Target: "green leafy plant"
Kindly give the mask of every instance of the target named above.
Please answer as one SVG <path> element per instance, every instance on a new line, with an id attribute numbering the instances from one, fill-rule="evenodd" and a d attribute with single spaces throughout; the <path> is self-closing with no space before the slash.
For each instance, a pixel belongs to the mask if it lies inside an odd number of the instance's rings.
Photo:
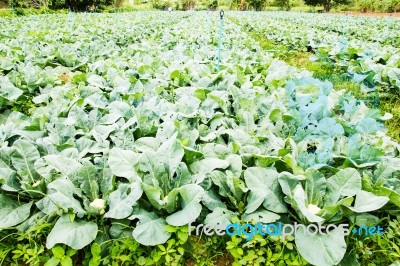
<path id="1" fill-rule="evenodd" d="M 234 265 L 308 265 L 308 263 L 296 252 L 294 242 L 294 237 L 290 236 L 283 240 L 279 237 L 264 237 L 260 235 L 255 235 L 252 239 L 248 241 L 243 237 L 237 236 L 233 236 L 231 240 L 226 243 L 226 247 L 235 259 Z"/>
<path id="2" fill-rule="evenodd" d="M 133 239 L 131 238 L 127 238 L 125 239 L 116 239 L 102 245 L 96 243 L 92 244 L 91 251 L 92 256 L 89 262 L 89 266 L 100 265 L 130 265 L 134 262 L 138 265 L 151 265 L 155 262 L 147 256 L 149 256 L 145 248 Z M 108 252 L 104 255 L 100 256 L 101 250 L 103 246 L 107 248 Z"/>
<path id="3" fill-rule="evenodd" d="M 399 261 L 400 259 L 399 253 L 400 249 L 399 236 L 399 217 L 389 217 L 382 220 L 381 224 L 384 224 L 384 235 L 368 236 L 350 236 L 347 240 L 349 248 L 346 257 L 347 261 L 357 261 L 361 265 L 390 265 Z"/>
<path id="4" fill-rule="evenodd" d="M 57 245 L 51 249 L 53 256 L 46 262 L 45 266 L 54 266 L 58 265 L 67 266 L 72 266 L 74 261 L 70 258 L 73 256 L 77 253 L 77 251 L 73 249 L 62 247 L 64 246 Z"/>
<path id="5" fill-rule="evenodd" d="M 68 264 L 76 258 L 88 265 L 146 265 L 181 264 L 187 260 L 201 258 L 203 265 L 234 260 L 236 264 L 264 264 L 269 257 L 275 264 L 295 264 L 336 265 L 346 258 L 346 239 L 338 232 L 330 236 L 318 234 L 309 238 L 301 230 L 294 236 L 283 240 L 257 237 L 248 242 L 240 238 L 227 238 L 193 241 L 188 236 L 188 224 L 202 224 L 226 226 L 234 221 L 271 223 L 278 222 L 313 224 L 370 222 L 396 212 L 400 206 L 399 144 L 386 135 L 383 123 L 391 116 L 370 108 L 350 94 L 334 90 L 333 83 L 312 78 L 312 73 L 276 60 L 228 18 L 224 24 L 223 55 L 220 71 L 216 71 L 216 59 L 212 53 L 218 43 L 217 30 L 203 27 L 205 21 L 201 13 L 172 12 L 159 17 L 159 12 L 131 13 L 118 13 L 118 28 L 114 29 L 115 14 L 75 14 L 8 19 L 0 19 L 1 24 L 7 25 L 1 34 L 0 59 L 0 232 L 6 234 L 0 250 L 6 262 L 40 264 L 48 260 L 54 264 Z M 242 14 L 230 14 L 236 21 L 261 32 L 296 50 L 309 50 L 336 65 L 364 84 L 363 89 L 372 88 L 378 84 L 393 89 L 398 84 L 396 50 L 386 46 L 392 39 L 383 37 L 380 45 L 369 36 L 342 28 L 349 23 L 358 29 L 359 22 L 350 18 L 345 24 L 330 17 L 314 30 L 309 27 L 309 14 L 287 15 L 272 13 L 253 15 L 268 22 L 264 24 Z M 396 26 L 385 28 L 386 22 L 377 20 L 371 32 L 397 34 Z M 344 36 L 354 36 L 354 42 L 344 42 L 335 30 L 340 25 Z M 23 239 L 18 247 L 10 236 L 15 234 Z M 316 243 L 321 243 L 326 248 L 315 254 Z M 208 245 L 205 253 L 199 252 L 200 242 Z M 221 247 L 222 254 L 211 251 L 213 245 Z M 209 16 L 210 23 L 218 23 L 218 18 Z M 313 19 L 310 26 L 321 22 Z"/>

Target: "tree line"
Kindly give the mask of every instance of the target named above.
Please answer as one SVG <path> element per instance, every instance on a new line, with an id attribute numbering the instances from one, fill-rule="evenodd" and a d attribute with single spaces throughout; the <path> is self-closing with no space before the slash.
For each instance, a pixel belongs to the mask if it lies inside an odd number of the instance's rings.
<path id="1" fill-rule="evenodd" d="M 0 0 L 0 3 L 7 1 L 10 7 L 33 8 L 68 9 L 75 11 L 93 11 L 95 8 L 100 10 L 106 7 L 117 6 L 117 7 L 135 4 L 146 4 L 155 9 L 167 9 L 169 6 L 176 10 L 180 10 L 205 9 L 214 10 L 220 7 L 226 8 L 232 10 L 251 10 L 260 11 L 270 7 L 277 7 L 282 10 L 291 10 L 293 7 L 306 5 L 312 7 L 322 7 L 324 12 L 329 12 L 333 6 L 343 5 L 351 10 L 365 12 L 369 11 L 378 12 L 395 12 L 400 11 L 400 0 L 383 0 L 379 1 L 373 0 Z"/>

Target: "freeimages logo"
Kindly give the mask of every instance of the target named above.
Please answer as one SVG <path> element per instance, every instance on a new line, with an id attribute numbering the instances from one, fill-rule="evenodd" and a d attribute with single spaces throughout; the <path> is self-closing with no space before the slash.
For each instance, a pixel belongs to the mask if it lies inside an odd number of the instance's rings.
<path id="1" fill-rule="evenodd" d="M 204 233 L 205 235 L 210 236 L 215 234 L 222 236 L 226 234 L 230 236 L 238 235 L 246 237 L 246 240 L 251 240 L 254 236 L 258 234 L 262 236 L 281 236 L 283 239 L 291 235 L 296 234 L 300 228 L 306 234 L 310 236 L 314 236 L 317 234 L 323 235 L 337 233 L 337 229 L 346 236 L 352 233 L 355 234 L 368 236 L 383 235 L 383 229 L 379 226 L 373 226 L 369 227 L 363 226 L 349 230 L 349 224 L 338 224 L 340 225 L 330 224 L 326 226 L 315 224 L 311 224 L 307 225 L 295 223 L 293 224 L 284 224 L 280 222 L 276 223 L 263 224 L 260 222 L 253 224 L 248 223 L 244 224 L 235 223 L 227 225 L 226 227 L 220 225 L 214 226 L 200 224 L 194 227 L 189 223 L 189 235 L 191 235 L 194 228 L 194 235 L 198 236 Z"/>

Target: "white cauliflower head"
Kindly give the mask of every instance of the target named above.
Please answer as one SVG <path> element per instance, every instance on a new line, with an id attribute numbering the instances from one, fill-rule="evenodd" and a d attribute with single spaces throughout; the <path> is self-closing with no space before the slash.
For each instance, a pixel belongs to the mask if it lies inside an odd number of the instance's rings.
<path id="1" fill-rule="evenodd" d="M 318 206 L 313 204 L 309 204 L 308 206 L 308 210 L 313 214 L 315 215 L 315 214 L 319 213 L 320 209 L 321 210 Z"/>

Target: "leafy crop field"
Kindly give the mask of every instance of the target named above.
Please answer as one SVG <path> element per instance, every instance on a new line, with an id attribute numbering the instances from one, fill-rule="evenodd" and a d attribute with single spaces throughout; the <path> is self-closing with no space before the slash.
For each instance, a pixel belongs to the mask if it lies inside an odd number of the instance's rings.
<path id="1" fill-rule="evenodd" d="M 217 71 L 217 57 L 219 14 L 202 12 L 135 12 L 116 14 L 93 14 L 43 15 L 0 20 L 0 258 L 4 265 L 323 265 L 398 265 L 400 258 L 400 163 L 398 142 L 389 136 L 385 125 L 393 116 L 370 101 L 357 98 L 361 94 L 396 98 L 400 87 L 400 21 L 393 18 L 366 18 L 337 15 L 260 12 L 226 13 L 223 25 L 221 71 Z M 233 223 L 292 223 L 327 225 L 349 224 L 350 228 L 382 226 L 384 235 L 367 236 L 345 235 L 338 227 L 330 235 L 319 232 L 310 236 L 303 229 L 286 238 L 256 235 L 250 241 L 244 236 L 194 236 L 187 225 L 226 226 Z M 306 53 L 308 63 L 317 62 L 331 72 L 322 80 L 306 67 L 290 65 L 282 54 L 293 56 Z M 358 89 L 339 86 L 328 77 L 339 74 Z M 269 42 L 274 49 L 266 49 L 261 42 Z"/>
<path id="2" fill-rule="evenodd" d="M 353 77 L 354 81 L 362 84 L 362 90 L 369 92 L 378 86 L 396 89 L 400 89 L 399 51 L 400 39 L 399 20 L 392 18 L 365 18 L 342 15 L 304 14 L 295 16 L 288 14 L 277 13 L 266 16 L 261 13 L 248 18 L 244 15 L 238 18 L 249 30 L 253 29 L 265 33 L 267 38 L 278 42 L 292 50 L 303 51 L 311 51 L 315 53 L 312 60 L 329 63 L 348 72 Z M 264 23 L 255 23 L 258 21 L 264 21 Z"/>

